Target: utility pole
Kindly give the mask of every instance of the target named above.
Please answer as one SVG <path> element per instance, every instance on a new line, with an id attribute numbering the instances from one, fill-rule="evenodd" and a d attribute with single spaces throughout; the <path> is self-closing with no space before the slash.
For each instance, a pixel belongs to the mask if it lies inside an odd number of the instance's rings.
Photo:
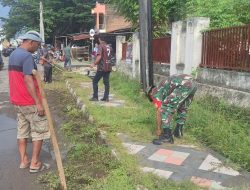
<path id="1" fill-rule="evenodd" d="M 151 86 L 154 84 L 153 66 L 152 51 L 152 0 L 147 0 L 148 18 L 147 16 L 148 26 L 148 85 Z"/>
<path id="2" fill-rule="evenodd" d="M 139 13 L 140 29 L 140 62 L 141 80 L 143 88 L 143 90 L 146 90 L 147 86 L 149 86 L 153 85 L 153 72 L 152 51 L 152 5 L 151 0 L 139 0 L 140 14 Z"/>
<path id="3" fill-rule="evenodd" d="M 43 15 L 43 4 L 41 0 L 40 3 L 40 34 L 42 38 L 43 42 L 45 42 L 44 31 Z"/>

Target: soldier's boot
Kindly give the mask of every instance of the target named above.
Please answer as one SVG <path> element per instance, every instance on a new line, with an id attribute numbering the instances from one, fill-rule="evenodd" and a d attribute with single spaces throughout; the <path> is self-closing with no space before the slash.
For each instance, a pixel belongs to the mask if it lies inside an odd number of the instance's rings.
<path id="1" fill-rule="evenodd" d="M 172 144 L 174 143 L 174 140 L 171 129 L 167 128 L 164 128 L 163 130 L 163 134 L 159 136 L 159 139 L 154 139 L 152 143 L 156 145 L 160 145 L 164 142 L 168 142 Z"/>
<path id="2" fill-rule="evenodd" d="M 183 136 L 183 125 L 177 124 L 177 125 L 173 133 L 175 137 L 180 138 Z"/>

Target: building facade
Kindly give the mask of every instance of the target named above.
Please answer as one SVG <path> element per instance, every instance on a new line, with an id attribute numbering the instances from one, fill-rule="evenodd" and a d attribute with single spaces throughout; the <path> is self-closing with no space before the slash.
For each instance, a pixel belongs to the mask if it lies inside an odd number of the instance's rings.
<path id="1" fill-rule="evenodd" d="M 131 28 L 132 24 L 129 22 L 125 20 L 125 18 L 119 15 L 118 14 L 112 6 L 105 4 L 101 4 L 97 2 L 95 8 L 94 7 L 91 11 L 93 15 L 95 15 L 96 24 L 95 27 L 96 30 L 99 30 L 100 33 L 108 33 L 114 31 Z"/>

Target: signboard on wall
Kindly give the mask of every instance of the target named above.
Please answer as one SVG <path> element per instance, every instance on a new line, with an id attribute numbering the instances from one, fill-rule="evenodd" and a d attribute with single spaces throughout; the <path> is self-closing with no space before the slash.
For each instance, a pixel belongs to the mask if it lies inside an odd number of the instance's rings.
<path id="1" fill-rule="evenodd" d="M 131 64 L 132 63 L 133 53 L 133 43 L 129 43 L 127 44 L 126 59 L 126 63 Z"/>

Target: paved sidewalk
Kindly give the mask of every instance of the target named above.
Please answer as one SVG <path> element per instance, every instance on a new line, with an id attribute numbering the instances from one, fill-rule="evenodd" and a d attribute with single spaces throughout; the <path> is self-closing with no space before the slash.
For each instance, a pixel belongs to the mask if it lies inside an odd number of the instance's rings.
<path id="1" fill-rule="evenodd" d="M 101 105 L 99 106 L 114 107 L 123 107 L 125 103 L 125 101 L 123 100 L 119 100 L 115 95 L 111 93 L 110 95 L 109 93 L 109 102 L 102 101 L 92 102 L 94 104 Z M 81 87 L 89 89 L 90 88 L 91 90 L 92 86 L 92 82 L 85 82 L 81 84 Z M 99 99 L 103 97 L 104 93 L 104 90 L 103 89 L 99 89 L 98 94 Z M 91 95 L 88 97 L 91 98 Z"/>
<path id="2" fill-rule="evenodd" d="M 145 172 L 152 172 L 164 178 L 176 181 L 190 180 L 194 183 L 201 187 L 211 189 L 226 189 L 234 187 L 238 187 L 241 185 L 246 184 L 250 185 L 250 174 L 245 171 L 239 172 L 225 165 L 225 158 L 224 158 L 218 154 L 204 148 L 202 150 L 199 148 L 192 145 L 181 144 L 181 145 L 176 144 L 172 145 L 166 143 L 162 145 L 158 146 L 151 143 L 146 144 L 138 142 L 133 142 L 129 140 L 129 137 L 123 134 L 118 134 L 118 137 L 123 141 L 123 145 L 128 151 L 128 153 L 138 157 L 140 167 Z M 93 102 L 93 104 L 110 107 L 110 106 L 115 107 L 123 108 L 126 104 L 124 100 L 119 100 L 114 94 L 110 94 L 110 102 Z M 81 84 L 81 88 L 92 88 L 92 82 L 86 82 Z M 90 68 L 86 67 L 87 68 L 74 70 L 76 72 L 86 75 L 86 71 Z M 100 90 L 99 97 L 102 97 L 104 91 Z"/>
<path id="3" fill-rule="evenodd" d="M 141 169 L 145 172 L 152 172 L 164 178 L 173 180 L 175 181 L 190 180 L 199 186 L 204 187 L 210 189 L 224 189 L 230 187 L 237 187 L 240 185 L 246 184 L 250 185 L 250 174 L 246 172 L 239 172 L 225 165 L 221 160 L 225 160 L 223 157 L 215 153 L 213 153 L 207 150 L 201 150 L 197 147 L 190 145 L 173 145 L 165 143 L 165 144 L 158 146 L 150 143 L 146 144 L 135 142 L 131 142 L 128 137 L 123 134 L 118 134 L 118 137 L 122 140 L 123 146 L 127 149 L 129 153 L 137 156 L 139 160 Z"/>

